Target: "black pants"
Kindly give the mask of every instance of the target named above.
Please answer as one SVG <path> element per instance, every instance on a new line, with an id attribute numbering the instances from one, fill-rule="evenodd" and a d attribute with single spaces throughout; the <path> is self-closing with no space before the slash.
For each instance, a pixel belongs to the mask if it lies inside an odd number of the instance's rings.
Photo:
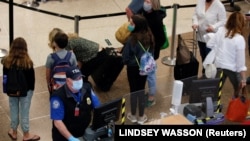
<path id="1" fill-rule="evenodd" d="M 136 113 L 137 107 L 138 105 L 139 112 L 139 116 L 143 116 L 144 115 L 145 103 L 145 87 L 147 76 L 143 76 L 139 75 L 139 67 L 137 66 L 127 66 L 127 77 L 129 82 L 130 92 L 130 99 L 131 111 L 132 115 L 135 115 Z"/>
<path id="2" fill-rule="evenodd" d="M 202 61 L 202 64 L 208 54 L 211 50 L 211 49 L 206 46 L 206 43 L 198 41 L 198 44 L 199 48 Z M 203 75 L 205 73 L 205 69 L 203 67 L 202 72 Z"/>
<path id="3" fill-rule="evenodd" d="M 84 76 L 83 79 L 86 83 L 88 81 L 88 77 L 104 62 L 106 55 L 107 57 L 107 52 L 106 54 L 105 50 L 101 50 L 103 51 L 98 52 L 97 56 L 90 60 L 86 62 L 82 62 L 82 66 L 81 71 Z"/>

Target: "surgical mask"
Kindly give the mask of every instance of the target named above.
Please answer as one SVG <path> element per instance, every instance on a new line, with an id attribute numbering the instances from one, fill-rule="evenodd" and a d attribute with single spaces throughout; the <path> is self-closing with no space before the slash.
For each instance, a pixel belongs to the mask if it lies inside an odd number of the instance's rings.
<path id="1" fill-rule="evenodd" d="M 134 25 L 130 25 L 129 23 L 128 28 L 128 29 L 131 33 L 135 28 L 135 26 Z"/>
<path id="2" fill-rule="evenodd" d="M 76 91 L 80 90 L 82 88 L 83 84 L 83 80 L 81 78 L 80 80 L 72 81 L 73 85 L 72 83 L 72 89 Z"/>
<path id="3" fill-rule="evenodd" d="M 144 2 L 143 7 L 144 10 L 148 12 L 149 11 L 152 9 L 152 4 Z"/>

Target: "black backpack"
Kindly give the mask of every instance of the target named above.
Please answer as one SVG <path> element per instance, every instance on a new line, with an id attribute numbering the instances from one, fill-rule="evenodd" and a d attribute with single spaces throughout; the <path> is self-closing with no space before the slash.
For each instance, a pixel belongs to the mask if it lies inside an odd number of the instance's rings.
<path id="1" fill-rule="evenodd" d="M 28 86 L 26 78 L 24 72 L 22 68 L 19 68 L 15 66 L 13 67 L 11 67 L 7 75 L 6 91 L 8 96 L 13 97 L 22 97 L 27 96 Z"/>

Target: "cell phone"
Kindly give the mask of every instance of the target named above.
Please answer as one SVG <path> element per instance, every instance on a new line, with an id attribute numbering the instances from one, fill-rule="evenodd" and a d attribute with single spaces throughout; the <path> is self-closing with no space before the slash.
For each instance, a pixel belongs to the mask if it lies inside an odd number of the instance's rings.
<path id="1" fill-rule="evenodd" d="M 245 16 L 250 16 L 250 13 L 246 13 Z"/>

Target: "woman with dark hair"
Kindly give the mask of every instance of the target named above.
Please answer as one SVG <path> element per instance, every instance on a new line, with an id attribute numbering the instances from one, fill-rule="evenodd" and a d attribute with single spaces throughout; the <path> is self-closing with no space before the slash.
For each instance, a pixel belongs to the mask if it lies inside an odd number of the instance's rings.
<path id="1" fill-rule="evenodd" d="M 243 14 L 239 12 L 233 12 L 229 17 L 227 21 L 225 26 L 218 29 L 218 30 L 212 38 L 207 42 L 207 46 L 210 48 L 215 50 L 216 54 L 214 63 L 218 70 L 217 72 L 223 72 L 222 82 L 224 83 L 227 77 L 228 77 L 233 86 L 235 94 L 239 90 L 239 86 L 244 87 L 246 84 L 246 78 L 245 74 L 247 69 L 245 62 L 245 39 L 243 35 L 245 23 L 245 18 Z"/>
<path id="2" fill-rule="evenodd" d="M 129 84 L 130 90 L 130 95 L 131 113 L 128 113 L 127 117 L 130 121 L 134 123 L 136 122 L 139 124 L 143 124 L 146 120 L 147 122 L 147 117 L 144 113 L 145 105 L 145 87 L 147 76 L 143 76 L 139 74 L 139 66 L 136 60 L 137 57 L 139 61 L 144 52 L 143 48 L 140 46 L 140 42 L 146 51 L 147 50 L 149 49 L 149 52 L 153 53 L 154 42 L 154 38 L 146 20 L 142 15 L 133 15 L 130 20 L 130 24 L 129 24 L 128 28 L 131 32 L 130 36 L 129 36 L 128 40 L 124 46 L 122 54 L 124 64 L 127 66 L 127 76 Z M 139 113 L 139 117 L 137 120 L 136 114 L 137 106 L 138 105 Z"/>
<path id="3" fill-rule="evenodd" d="M 26 80 L 27 84 L 26 83 L 28 89 L 27 94 L 27 96 L 19 97 L 13 97 L 9 96 L 9 109 L 10 107 L 11 128 L 8 133 L 8 134 L 12 140 L 17 140 L 17 129 L 20 122 L 21 124 L 21 128 L 23 132 L 23 141 L 37 141 L 41 138 L 37 135 L 29 133 L 29 115 L 30 107 L 35 85 L 35 75 L 33 63 L 28 53 L 28 50 L 26 41 L 22 37 L 18 37 L 12 42 L 9 53 L 6 57 L 4 57 L 2 61 L 3 67 L 3 75 L 7 75 L 7 80 L 8 78 L 8 73 L 12 67 L 17 67 L 22 69 Z M 19 119 L 20 116 L 20 121 Z"/>

